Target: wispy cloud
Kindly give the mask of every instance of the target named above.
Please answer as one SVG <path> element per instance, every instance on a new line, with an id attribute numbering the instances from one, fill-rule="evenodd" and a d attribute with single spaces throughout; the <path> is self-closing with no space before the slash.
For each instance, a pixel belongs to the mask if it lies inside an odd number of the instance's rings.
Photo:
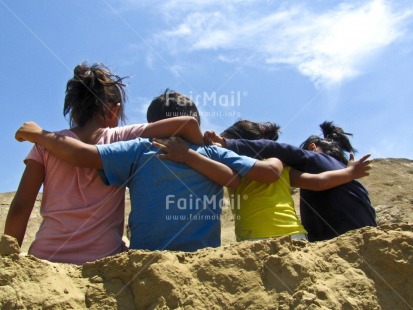
<path id="1" fill-rule="evenodd" d="M 356 4 L 352 2 L 344 3 L 328 10 L 315 12 L 304 6 L 279 5 L 275 6 L 268 2 L 264 7 L 254 1 L 222 3 L 222 1 L 206 0 L 198 2 L 183 0 L 174 0 L 161 4 L 160 9 L 171 28 L 155 34 L 155 41 L 176 53 L 192 53 L 204 50 L 216 51 L 216 58 L 224 61 L 247 58 L 247 54 L 256 53 L 255 60 L 269 66 L 288 65 L 295 67 L 301 74 L 307 76 L 317 84 L 336 84 L 360 74 L 369 60 L 386 47 L 393 43 L 404 34 L 406 23 L 412 15 L 412 8 L 396 8 L 392 3 L 381 0 L 374 0 Z"/>

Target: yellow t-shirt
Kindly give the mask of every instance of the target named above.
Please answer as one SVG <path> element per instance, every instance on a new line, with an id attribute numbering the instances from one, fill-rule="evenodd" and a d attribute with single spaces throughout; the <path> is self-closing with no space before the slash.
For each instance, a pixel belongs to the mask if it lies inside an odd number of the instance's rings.
<path id="1" fill-rule="evenodd" d="M 229 189 L 231 207 L 234 215 L 235 223 L 235 230 L 237 241 L 259 238 L 266 238 L 296 234 L 306 234 L 306 231 L 300 222 L 296 213 L 293 200 L 291 194 L 289 174 L 291 167 L 284 167 L 283 172 L 279 180 L 270 184 L 266 184 L 250 180 L 245 177 L 242 178 L 241 183 L 236 189 Z"/>

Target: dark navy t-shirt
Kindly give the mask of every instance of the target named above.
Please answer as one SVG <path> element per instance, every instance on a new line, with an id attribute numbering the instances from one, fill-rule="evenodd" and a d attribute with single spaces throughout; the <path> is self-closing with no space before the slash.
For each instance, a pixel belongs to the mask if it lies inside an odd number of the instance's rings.
<path id="1" fill-rule="evenodd" d="M 367 226 L 377 226 L 375 211 L 370 202 L 367 190 L 359 181 L 355 180 L 346 184 L 327 190 L 322 191 L 300 190 L 300 210 L 302 223 L 308 233 L 308 237 L 309 241 L 317 241 L 330 239 L 351 230 Z M 227 148 L 239 154 L 261 159 L 264 158 L 277 157 L 287 165 L 302 172 L 313 173 L 320 173 L 326 171 L 336 170 L 346 168 L 343 164 L 331 156 L 321 153 L 301 149 L 290 145 L 269 140 L 240 140 L 226 139 Z"/>

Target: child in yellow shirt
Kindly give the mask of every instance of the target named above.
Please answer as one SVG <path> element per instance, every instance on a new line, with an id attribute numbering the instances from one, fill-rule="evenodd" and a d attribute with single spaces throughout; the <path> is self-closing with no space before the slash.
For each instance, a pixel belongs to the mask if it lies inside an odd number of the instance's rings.
<path id="1" fill-rule="evenodd" d="M 291 193 L 291 186 L 317 191 L 329 189 L 367 175 L 370 168 L 367 158 L 371 155 L 366 155 L 345 169 L 324 172 L 317 174 L 303 173 L 285 165 L 278 181 L 268 184 L 259 183 L 243 177 L 239 186 L 234 189 L 229 189 L 231 205 L 235 221 L 235 230 L 237 241 L 259 239 L 289 235 L 294 239 L 305 239 L 306 232 L 297 215 Z M 260 139 L 277 140 L 279 129 L 277 125 L 270 123 L 257 123 L 245 120 L 240 120 L 227 129 L 219 136 L 212 132 L 207 132 L 204 138 L 211 142 L 225 147 L 225 138 L 232 139 L 243 139 L 256 140 Z"/>

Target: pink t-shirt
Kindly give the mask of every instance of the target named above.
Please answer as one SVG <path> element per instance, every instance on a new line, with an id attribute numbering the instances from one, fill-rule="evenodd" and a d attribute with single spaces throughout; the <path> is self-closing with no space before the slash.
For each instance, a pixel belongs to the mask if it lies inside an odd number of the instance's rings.
<path id="1" fill-rule="evenodd" d="M 125 187 L 107 186 L 101 181 L 95 169 L 83 168 L 76 167 L 61 160 L 39 145 L 35 145 L 25 160 L 34 160 L 42 164 L 45 169 L 45 178 L 43 186 L 43 195 L 40 213 L 43 218 L 41 225 L 29 250 L 29 254 L 49 261 L 81 264 L 119 253 L 125 248 L 122 239 L 124 224 L 124 209 Z M 140 124 L 114 128 L 106 128 L 97 144 L 106 144 L 118 141 L 130 140 L 140 136 L 147 124 Z M 71 130 L 62 130 L 59 134 L 79 139 Z"/>

